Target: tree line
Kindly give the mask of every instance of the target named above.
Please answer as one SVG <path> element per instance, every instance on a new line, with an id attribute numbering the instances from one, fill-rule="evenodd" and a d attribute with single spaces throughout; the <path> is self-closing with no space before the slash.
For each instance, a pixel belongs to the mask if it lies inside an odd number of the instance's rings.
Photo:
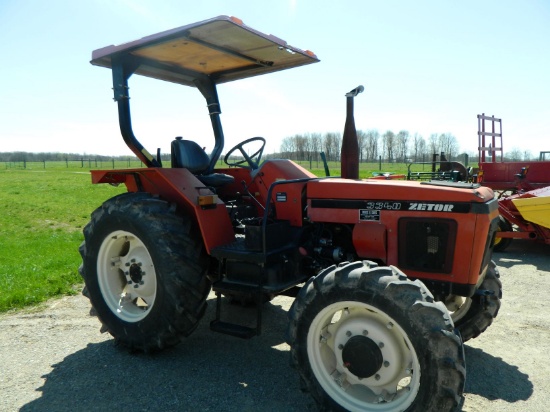
<path id="1" fill-rule="evenodd" d="M 431 160 L 432 154 L 445 153 L 448 160 L 459 155 L 459 146 L 456 137 L 450 133 L 432 134 L 426 139 L 417 133 L 412 134 L 404 130 L 397 132 L 387 131 L 382 134 L 377 130 L 357 130 L 360 162 L 375 162 L 381 159 L 385 162 L 418 162 Z M 324 152 L 328 161 L 340 161 L 340 151 L 342 140 L 342 134 L 338 132 L 329 132 L 324 134 L 316 133 L 297 134 L 283 139 L 280 146 L 280 156 L 299 161 L 308 160 L 319 161 L 319 152 Z"/>
<path id="2" fill-rule="evenodd" d="M 136 156 L 132 155 L 120 156 L 90 155 L 86 154 L 49 152 L 37 152 L 39 153 L 15 151 L 16 152 L 0 152 L 0 162 L 48 162 L 57 161 L 55 162 L 68 161 L 77 161 L 84 160 L 101 161 L 124 160 L 132 160 L 130 161 L 138 160 Z M 170 154 L 163 156 L 163 160 L 170 160 Z"/>
<path id="3" fill-rule="evenodd" d="M 385 162 L 414 162 L 431 161 L 433 154 L 445 153 L 447 160 L 456 160 L 463 157 L 456 137 L 450 133 L 431 134 L 427 139 L 417 133 L 412 134 L 403 130 L 396 133 L 388 131 L 382 134 L 377 129 L 365 130 L 357 130 L 360 162 L 377 162 L 381 160 Z M 280 152 L 269 155 L 265 157 L 278 157 L 301 161 L 320 161 L 320 152 L 324 152 L 328 161 L 339 161 L 342 138 L 341 132 L 328 132 L 326 133 L 312 133 L 298 134 L 284 138 L 280 145 Z M 139 161 L 135 155 L 116 156 L 93 155 L 74 153 L 42 152 L 37 153 L 16 151 L 14 152 L 0 152 L 0 162 L 25 162 L 78 161 L 82 160 L 89 161 Z M 518 161 L 539 160 L 529 151 L 514 148 L 504 154 L 504 161 Z M 468 157 L 473 161 L 478 161 L 478 153 L 468 152 Z M 164 153 L 160 156 L 163 161 L 170 161 L 170 154 Z"/>

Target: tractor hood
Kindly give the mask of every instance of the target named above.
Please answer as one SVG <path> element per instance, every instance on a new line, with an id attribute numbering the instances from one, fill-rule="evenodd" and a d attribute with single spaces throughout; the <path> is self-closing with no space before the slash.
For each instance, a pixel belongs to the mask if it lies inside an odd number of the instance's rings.
<path id="1" fill-rule="evenodd" d="M 419 204 L 424 204 L 428 201 L 436 201 L 442 204 L 452 203 L 465 205 L 464 212 L 469 211 L 471 204 L 480 203 L 484 204 L 494 199 L 494 194 L 492 190 L 477 184 L 457 182 L 441 182 L 437 181 L 425 182 L 398 180 L 378 180 L 322 179 L 307 183 L 308 199 L 323 199 L 319 204 L 344 204 L 350 207 L 370 202 L 388 201 L 401 203 L 412 202 Z"/>
<path id="2" fill-rule="evenodd" d="M 316 55 L 310 51 L 304 51 L 289 45 L 285 41 L 274 36 L 264 34 L 247 26 L 238 18 L 225 16 L 218 17 L 155 34 L 121 45 L 112 45 L 93 51 L 91 64 L 112 69 L 112 57 L 121 56 L 137 68 L 133 73 L 189 86 L 196 86 L 195 80 L 208 76 L 213 83 L 218 84 L 318 62 Z"/>

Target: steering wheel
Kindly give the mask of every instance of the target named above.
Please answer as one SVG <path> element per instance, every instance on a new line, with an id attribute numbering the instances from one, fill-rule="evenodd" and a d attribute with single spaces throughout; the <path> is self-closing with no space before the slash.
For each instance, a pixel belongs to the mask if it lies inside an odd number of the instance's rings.
<path id="1" fill-rule="evenodd" d="M 262 154 L 265 147 L 266 142 L 263 137 L 253 137 L 242 142 L 233 147 L 224 157 L 224 162 L 229 166 L 241 166 L 246 163 L 253 170 L 258 169 Z M 260 148 L 256 152 L 251 155 L 248 155 L 243 146 L 247 144 L 255 141 L 259 141 L 262 143 Z M 238 150 L 244 158 L 243 160 L 234 161 L 230 162 L 229 159 L 232 154 Z"/>

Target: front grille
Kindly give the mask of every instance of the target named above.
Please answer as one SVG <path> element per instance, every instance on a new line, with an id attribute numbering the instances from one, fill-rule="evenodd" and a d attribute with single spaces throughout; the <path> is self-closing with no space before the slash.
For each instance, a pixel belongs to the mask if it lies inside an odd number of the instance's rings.
<path id="1" fill-rule="evenodd" d="M 446 273 L 451 273 L 453 261 L 457 227 L 456 221 L 449 219 L 403 218 L 399 220 L 399 268 L 420 271 Z"/>

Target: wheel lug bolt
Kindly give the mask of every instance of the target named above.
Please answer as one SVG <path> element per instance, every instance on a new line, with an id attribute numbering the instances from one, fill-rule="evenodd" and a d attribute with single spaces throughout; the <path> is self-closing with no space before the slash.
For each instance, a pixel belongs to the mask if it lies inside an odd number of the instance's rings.
<path id="1" fill-rule="evenodd" d="M 343 350 L 344 346 L 341 344 L 339 344 L 338 347 L 338 349 Z"/>
<path id="2" fill-rule="evenodd" d="M 134 288 L 138 288 L 139 286 L 139 284 L 134 284 Z"/>
<path id="3" fill-rule="evenodd" d="M 132 281 L 130 280 L 129 279 L 127 283 L 129 284 L 132 284 Z"/>
<path id="4" fill-rule="evenodd" d="M 368 334 L 368 330 L 363 330 L 362 334 L 365 336 L 369 335 Z"/>
<path id="5" fill-rule="evenodd" d="M 138 265 L 139 266 L 141 267 L 142 266 L 142 262 L 139 262 Z"/>
<path id="6" fill-rule="evenodd" d="M 144 284 L 144 281 L 140 281 L 139 284 L 142 285 Z"/>
<path id="7" fill-rule="evenodd" d="M 390 364 L 388 361 L 384 361 L 383 365 L 385 366 L 383 367 L 389 367 L 390 365 Z"/>
<path id="8" fill-rule="evenodd" d="M 126 261 L 125 266 L 129 267 L 131 265 L 129 264 L 131 263 L 127 262 Z"/>
<path id="9" fill-rule="evenodd" d="M 131 263 L 135 263 L 136 261 L 137 260 L 133 258 L 132 260 L 131 258 Z"/>
<path id="10" fill-rule="evenodd" d="M 375 378 L 377 381 L 381 379 L 381 377 L 378 373 L 377 375 L 376 373 Z"/>
<path id="11" fill-rule="evenodd" d="M 347 331 L 346 334 L 347 337 L 351 337 L 352 335 L 353 334 L 349 331 Z"/>
<path id="12" fill-rule="evenodd" d="M 379 342 L 378 346 L 380 347 L 378 348 L 383 348 L 384 347 L 384 343 L 383 342 Z"/>

